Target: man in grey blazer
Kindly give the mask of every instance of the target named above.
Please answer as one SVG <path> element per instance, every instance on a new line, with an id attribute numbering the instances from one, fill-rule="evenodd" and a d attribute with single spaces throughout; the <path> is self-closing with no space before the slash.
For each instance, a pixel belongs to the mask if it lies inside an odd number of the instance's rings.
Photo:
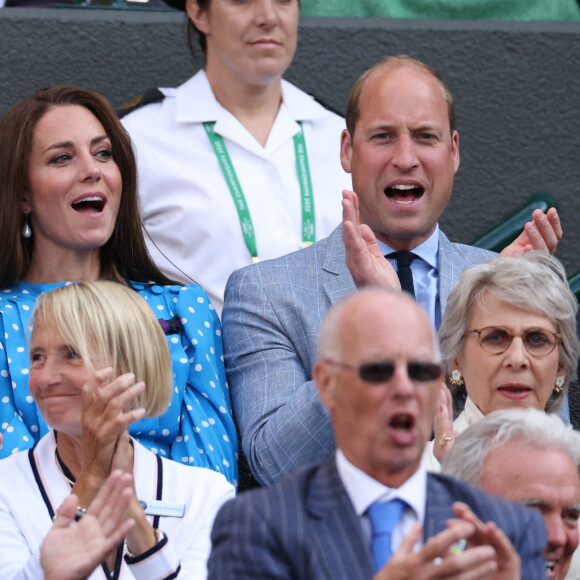
<path id="1" fill-rule="evenodd" d="M 344 223 L 325 239 L 304 250 L 248 267 L 233 273 L 227 285 L 222 319 L 227 373 L 236 418 L 241 433 L 242 445 L 252 471 L 261 484 L 271 484 L 304 464 L 320 461 L 333 452 L 334 444 L 328 413 L 321 403 L 312 380 L 319 326 L 326 310 L 337 300 L 367 285 L 400 285 L 392 263 L 383 257 L 394 251 L 412 250 L 417 257 L 411 264 L 417 301 L 425 308 L 436 329 L 445 309 L 447 296 L 462 270 L 494 256 L 485 250 L 450 242 L 437 225 L 452 193 L 453 177 L 459 165 L 459 143 L 451 94 L 437 73 L 416 60 L 404 57 L 392 57 L 366 72 L 352 88 L 347 110 L 347 128 L 342 134 L 341 157 L 344 169 L 352 174 L 354 192 L 343 191 Z M 539 210 L 520 237 L 503 252 L 516 256 L 531 247 L 553 252 L 562 233 L 557 214 L 553 208 L 545 215 Z"/>
<path id="2" fill-rule="evenodd" d="M 541 553 L 547 539 L 541 514 L 485 493 L 463 482 L 438 474 L 428 474 L 421 464 L 422 451 L 430 435 L 443 378 L 436 338 L 425 312 L 406 294 L 384 289 L 365 289 L 332 307 L 323 322 L 320 334 L 319 358 L 313 370 L 321 400 L 328 407 L 336 437 L 337 452 L 321 464 L 303 467 L 276 485 L 243 493 L 222 507 L 214 523 L 208 571 L 209 580 L 249 580 L 264 579 L 307 580 L 346 579 L 350 580 L 453 579 L 533 580 L 545 578 L 545 562 Z M 401 506 L 387 538 L 379 545 L 380 521 L 373 512 L 394 503 Z"/>

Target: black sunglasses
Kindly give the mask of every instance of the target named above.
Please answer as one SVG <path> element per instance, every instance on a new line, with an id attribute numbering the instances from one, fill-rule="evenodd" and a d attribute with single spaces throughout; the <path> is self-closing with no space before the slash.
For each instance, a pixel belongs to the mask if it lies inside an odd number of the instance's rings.
<path id="1" fill-rule="evenodd" d="M 388 360 L 366 363 L 359 366 L 350 365 L 330 359 L 323 359 L 322 363 L 328 364 L 357 373 L 361 380 L 371 383 L 380 383 L 388 381 L 393 377 L 396 366 L 394 362 Z M 439 364 L 426 362 L 414 361 L 408 361 L 406 365 L 408 375 L 411 380 L 419 382 L 428 382 L 436 380 L 441 377 L 442 368 Z"/>

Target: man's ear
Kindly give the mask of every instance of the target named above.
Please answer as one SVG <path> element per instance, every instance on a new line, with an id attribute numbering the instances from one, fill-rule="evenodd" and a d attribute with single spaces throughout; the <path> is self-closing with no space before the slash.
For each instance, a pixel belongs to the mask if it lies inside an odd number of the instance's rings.
<path id="1" fill-rule="evenodd" d="M 343 168 L 346 173 L 351 173 L 352 147 L 352 142 L 350 134 L 348 130 L 344 129 L 341 135 L 341 148 L 340 153 L 341 163 Z"/>
<path id="2" fill-rule="evenodd" d="M 460 163 L 459 142 L 459 136 L 457 131 L 454 131 L 452 138 L 452 154 L 454 165 L 454 175 L 459 168 Z"/>
<path id="3" fill-rule="evenodd" d="M 320 361 L 315 364 L 313 371 L 313 375 L 318 391 L 320 398 L 326 407 L 331 411 L 334 405 L 335 375 L 330 369 L 328 365 Z"/>

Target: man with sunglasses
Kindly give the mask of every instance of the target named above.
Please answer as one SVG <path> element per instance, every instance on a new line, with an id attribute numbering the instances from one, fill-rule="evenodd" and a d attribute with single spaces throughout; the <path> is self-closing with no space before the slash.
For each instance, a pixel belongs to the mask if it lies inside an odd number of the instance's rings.
<path id="1" fill-rule="evenodd" d="M 352 174 L 353 190 L 343 192 L 343 223 L 329 237 L 301 251 L 236 271 L 228 282 L 222 320 L 227 374 L 243 448 L 255 477 L 263 484 L 271 484 L 303 464 L 323 459 L 332 452 L 334 444 L 327 411 L 320 402 L 311 377 L 320 322 L 327 309 L 338 300 L 369 284 L 400 287 L 395 265 L 403 285 L 427 311 L 434 327 L 438 328 L 450 292 L 461 271 L 494 256 L 490 251 L 450 242 L 437 226 L 450 198 L 455 174 L 459 166 L 459 143 L 452 97 L 438 74 L 420 62 L 405 56 L 392 57 L 363 74 L 353 87 L 347 109 L 347 129 L 342 133 L 341 156 L 344 169 Z M 503 252 L 516 256 L 531 247 L 553 252 L 562 233 L 555 208 L 545 215 L 538 210 L 520 237 Z"/>
<path id="2" fill-rule="evenodd" d="M 427 474 L 420 462 L 438 403 L 443 374 L 436 337 L 425 312 L 407 295 L 390 290 L 365 289 L 332 307 L 323 320 L 320 335 L 319 358 L 313 372 L 321 400 L 329 410 L 338 451 L 321 464 L 302 468 L 274 486 L 244 493 L 224 506 L 216 518 L 212 534 L 212 551 L 208 564 L 209 580 L 235 580 L 266 578 L 306 580 L 345 579 L 353 580 L 454 579 L 532 580 L 545 578 L 545 562 L 541 553 L 547 539 L 540 514 L 492 496 L 466 484 L 439 474 Z"/>

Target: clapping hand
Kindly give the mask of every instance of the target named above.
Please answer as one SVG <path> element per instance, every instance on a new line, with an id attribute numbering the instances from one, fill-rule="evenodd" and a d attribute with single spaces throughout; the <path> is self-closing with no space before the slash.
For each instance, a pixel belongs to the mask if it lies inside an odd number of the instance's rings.
<path id="1" fill-rule="evenodd" d="M 525 224 L 523 232 L 509 245 L 499 255 L 503 257 L 518 257 L 531 250 L 539 250 L 550 254 L 554 254 L 561 239 L 563 234 L 561 223 L 557 212 L 555 208 L 551 208 L 544 214 L 539 208 L 533 212 L 531 220 Z"/>
<path id="2" fill-rule="evenodd" d="M 120 543 L 136 522 L 128 516 L 127 510 L 132 493 L 132 475 L 116 470 L 108 478 L 79 522 L 75 524 L 73 522 L 78 504 L 78 497 L 74 493 L 67 497 L 57 512 L 53 525 L 42 544 L 40 560 L 46 580 L 82 580 L 88 577 L 96 567 L 105 559 L 106 555 Z"/>
<path id="3" fill-rule="evenodd" d="M 434 441 L 433 452 L 437 460 L 442 463 L 444 458 L 453 445 L 456 434 L 453 427 L 453 412 L 452 395 L 445 383 L 442 382 L 439 390 L 439 404 L 433 421 Z"/>
<path id="4" fill-rule="evenodd" d="M 392 265 L 385 259 L 380 250 L 376 237 L 368 225 L 360 223 L 358 197 L 353 191 L 343 190 L 343 238 L 346 250 L 346 262 L 357 288 L 361 288 L 365 286 L 380 286 L 400 290 L 400 283 L 396 272 Z"/>
<path id="5" fill-rule="evenodd" d="M 521 580 L 521 565 L 519 557 L 508 538 L 493 522 L 483 524 L 473 513 L 467 505 L 457 502 L 452 506 L 457 518 L 449 520 L 447 529 L 432 537 L 418 550 L 414 552 L 414 547 L 421 538 L 422 529 L 418 522 L 403 539 L 399 547 L 387 564 L 374 576 L 372 580 L 452 580 Z"/>

